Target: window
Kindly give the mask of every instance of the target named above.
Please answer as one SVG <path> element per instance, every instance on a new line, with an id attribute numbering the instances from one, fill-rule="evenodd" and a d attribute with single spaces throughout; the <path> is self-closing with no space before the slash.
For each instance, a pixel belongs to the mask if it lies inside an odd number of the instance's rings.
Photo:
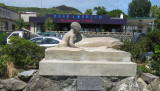
<path id="1" fill-rule="evenodd" d="M 15 36 L 19 37 L 19 33 L 13 33 L 9 38 L 10 40 L 11 37 L 15 37 Z"/>
<path id="2" fill-rule="evenodd" d="M 9 25 L 7 21 L 5 24 L 5 29 L 8 30 Z"/>
<path id="3" fill-rule="evenodd" d="M 35 38 L 37 39 L 32 39 L 31 41 L 38 44 L 42 44 L 43 38 Z"/>
<path id="4" fill-rule="evenodd" d="M 58 44 L 60 42 L 56 40 L 51 38 L 47 38 L 45 39 L 44 39 L 43 43 L 46 44 Z"/>
<path id="5" fill-rule="evenodd" d="M 15 31 L 16 29 L 16 27 L 13 23 L 12 27 L 12 31 Z"/>

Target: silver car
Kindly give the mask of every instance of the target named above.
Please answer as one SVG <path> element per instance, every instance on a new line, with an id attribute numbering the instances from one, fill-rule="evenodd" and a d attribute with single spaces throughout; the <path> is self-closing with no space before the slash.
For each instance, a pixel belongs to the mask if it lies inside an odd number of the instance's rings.
<path id="1" fill-rule="evenodd" d="M 31 41 L 39 45 L 40 46 L 47 47 L 45 48 L 53 47 L 57 45 L 58 45 L 61 40 L 62 39 L 59 39 L 55 37 L 37 37 L 30 39 Z"/>

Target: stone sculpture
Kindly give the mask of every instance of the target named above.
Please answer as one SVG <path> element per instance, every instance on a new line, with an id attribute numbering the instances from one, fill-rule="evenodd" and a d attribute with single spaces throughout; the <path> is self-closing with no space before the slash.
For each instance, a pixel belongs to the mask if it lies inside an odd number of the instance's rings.
<path id="1" fill-rule="evenodd" d="M 115 38 L 109 37 L 94 37 L 92 38 L 85 38 L 82 40 L 76 43 L 75 45 L 79 47 L 101 47 L 110 48 L 119 49 L 123 43 L 119 40 Z"/>
<path id="2" fill-rule="evenodd" d="M 80 33 L 81 27 L 81 25 L 77 22 L 72 22 L 71 25 L 71 30 L 65 34 L 62 40 L 58 46 L 59 47 L 71 47 L 75 48 L 80 47 L 100 47 L 105 46 L 107 48 L 112 48 L 116 49 L 120 48 L 120 46 L 124 43 L 120 42 L 120 40 L 114 38 L 108 37 L 100 37 L 86 38 L 82 39 L 82 37 Z"/>
<path id="3" fill-rule="evenodd" d="M 76 48 L 75 43 L 81 40 L 82 38 L 81 33 L 80 35 L 81 25 L 77 22 L 72 22 L 71 25 L 71 30 L 65 34 L 62 40 L 58 46 L 59 47 L 72 47 Z"/>

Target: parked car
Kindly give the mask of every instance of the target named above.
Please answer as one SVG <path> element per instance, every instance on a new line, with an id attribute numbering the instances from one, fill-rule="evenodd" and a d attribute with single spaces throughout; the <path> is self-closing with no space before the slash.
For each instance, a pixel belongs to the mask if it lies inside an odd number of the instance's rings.
<path id="1" fill-rule="evenodd" d="M 63 35 L 55 32 L 41 32 L 37 34 L 41 35 L 39 36 L 50 37 L 56 37 L 60 39 L 62 39 Z"/>
<path id="2" fill-rule="evenodd" d="M 31 41 L 39 45 L 40 46 L 46 47 L 46 48 L 50 47 L 54 47 L 54 46 L 58 45 L 61 40 L 55 37 L 36 37 L 29 40 L 31 40 Z"/>
<path id="3" fill-rule="evenodd" d="M 31 33 L 30 31 L 23 28 L 24 29 L 18 30 L 20 31 L 15 31 L 9 34 L 9 36 L 7 38 L 7 44 L 10 44 L 10 42 L 9 42 L 11 37 L 15 36 L 23 38 L 28 40 L 34 37 L 38 37 L 39 36 L 40 38 L 40 35 Z"/>

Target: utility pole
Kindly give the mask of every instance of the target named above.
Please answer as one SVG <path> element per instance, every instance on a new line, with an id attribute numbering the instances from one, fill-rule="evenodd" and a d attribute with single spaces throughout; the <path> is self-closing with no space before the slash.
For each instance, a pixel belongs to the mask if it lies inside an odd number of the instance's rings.
<path id="1" fill-rule="evenodd" d="M 42 0 L 41 1 L 41 9 L 42 7 Z"/>

